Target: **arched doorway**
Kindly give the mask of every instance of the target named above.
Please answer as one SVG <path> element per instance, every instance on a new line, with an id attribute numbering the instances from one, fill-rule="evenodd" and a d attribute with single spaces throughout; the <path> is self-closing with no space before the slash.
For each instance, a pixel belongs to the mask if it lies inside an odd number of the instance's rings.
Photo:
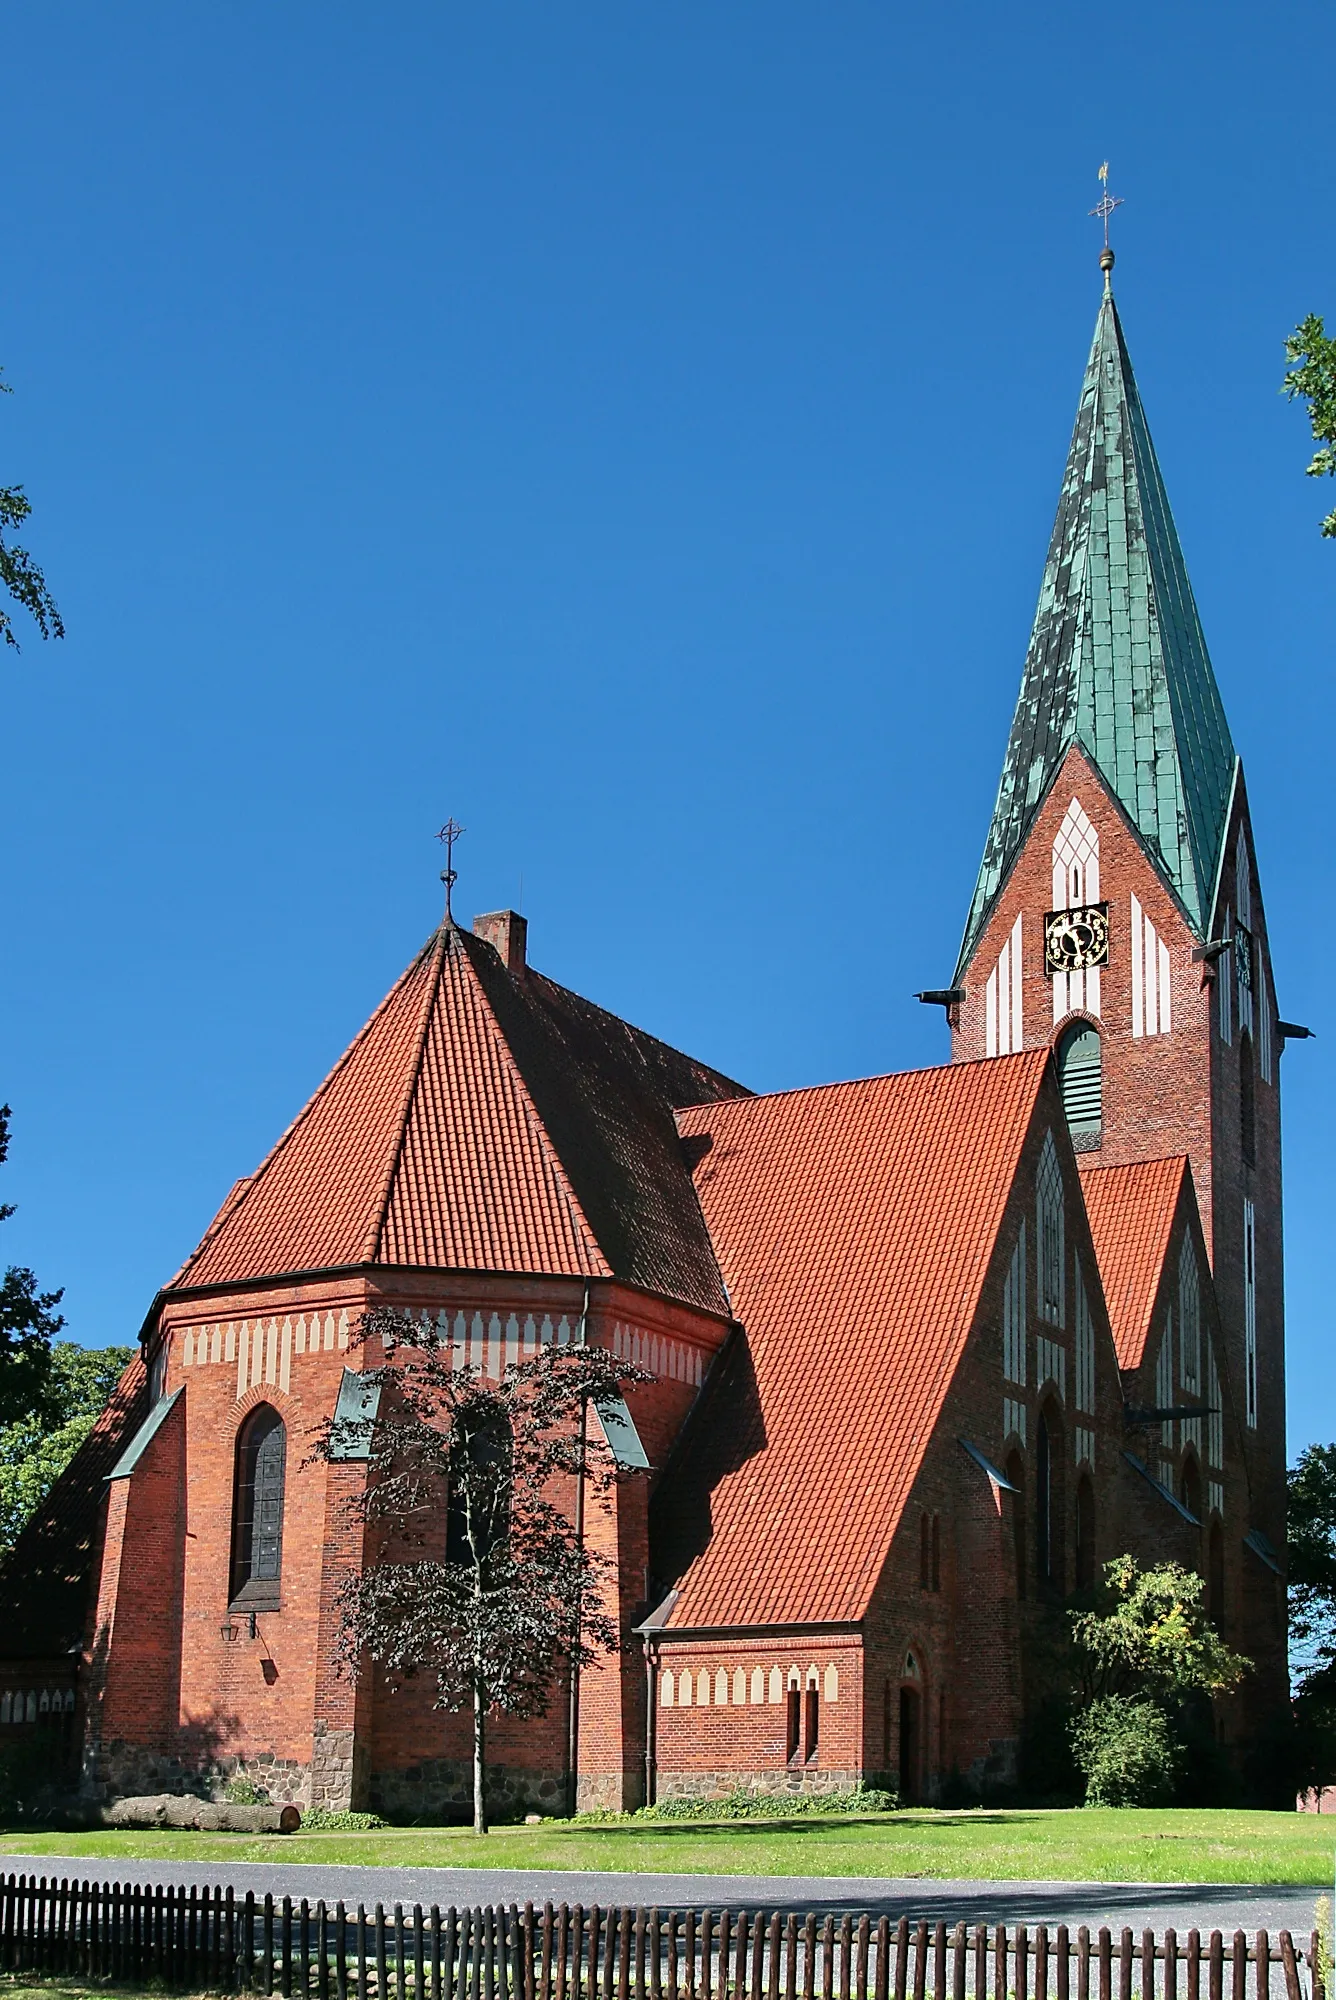
<path id="1" fill-rule="evenodd" d="M 901 1800 L 906 1803 L 916 1803 L 920 1796 L 920 1778 L 922 1723 L 922 1696 L 918 1686 L 907 1682 L 901 1685 L 899 1697 L 899 1758 L 898 1787 Z"/>

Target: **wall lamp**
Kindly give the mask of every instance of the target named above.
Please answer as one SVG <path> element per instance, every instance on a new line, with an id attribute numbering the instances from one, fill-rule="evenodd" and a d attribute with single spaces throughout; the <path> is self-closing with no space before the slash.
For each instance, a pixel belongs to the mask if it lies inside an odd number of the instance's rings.
<path id="1" fill-rule="evenodd" d="M 227 1644 L 235 1643 L 240 1634 L 241 1627 L 229 1618 L 219 1627 L 220 1637 Z M 245 1614 L 245 1621 L 248 1628 L 248 1638 L 253 1641 L 258 1637 L 256 1615 L 253 1611 Z"/>

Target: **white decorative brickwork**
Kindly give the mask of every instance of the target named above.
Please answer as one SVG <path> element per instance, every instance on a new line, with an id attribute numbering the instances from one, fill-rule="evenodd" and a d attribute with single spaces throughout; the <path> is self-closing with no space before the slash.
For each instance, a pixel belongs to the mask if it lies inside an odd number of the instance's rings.
<path id="1" fill-rule="evenodd" d="M 1054 910 L 1080 908 L 1100 902 L 1099 837 L 1079 801 L 1072 798 L 1052 849 L 1052 906 Z M 1098 966 L 1080 972 L 1055 974 L 1052 979 L 1053 1020 L 1055 1024 L 1073 1010 L 1082 1010 L 1098 1017 L 1101 1011 L 1101 972 Z"/>
<path id="2" fill-rule="evenodd" d="M 985 1043 L 987 1056 L 991 1057 L 1019 1051 L 1023 1046 L 1023 998 L 1022 917 L 1018 916 L 1008 939 L 1000 952 L 997 965 L 988 978 L 985 995 Z"/>
<path id="3" fill-rule="evenodd" d="M 1130 896 L 1130 922 L 1132 997 L 1132 1032 L 1134 1037 L 1152 1036 L 1171 1033 L 1172 1024 L 1170 954 L 1136 897 Z"/>

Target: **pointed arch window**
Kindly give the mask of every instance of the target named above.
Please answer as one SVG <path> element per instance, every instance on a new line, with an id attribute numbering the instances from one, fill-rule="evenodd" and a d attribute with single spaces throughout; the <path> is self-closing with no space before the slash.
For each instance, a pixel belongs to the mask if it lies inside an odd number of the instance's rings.
<path id="1" fill-rule="evenodd" d="M 1063 1187 L 1055 1143 L 1050 1130 L 1045 1134 L 1037 1176 L 1037 1308 L 1040 1317 L 1051 1324 L 1064 1325 L 1064 1265 L 1065 1255 Z"/>
<path id="2" fill-rule="evenodd" d="M 231 1600 L 251 1608 L 278 1609 L 280 1596 L 286 1463 L 286 1429 L 276 1409 L 263 1403 L 250 1412 L 238 1433 L 235 1462 L 231 1579 Z"/>

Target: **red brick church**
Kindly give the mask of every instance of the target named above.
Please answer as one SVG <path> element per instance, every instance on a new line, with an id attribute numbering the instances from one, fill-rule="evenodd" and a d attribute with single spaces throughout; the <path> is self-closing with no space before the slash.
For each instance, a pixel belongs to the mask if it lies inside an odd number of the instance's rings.
<path id="1" fill-rule="evenodd" d="M 239 1771 L 298 1803 L 440 1812 L 468 1797 L 469 1722 L 365 1675 L 353 1685 L 336 1671 L 337 1590 L 365 1557 L 348 1499 L 368 1476 L 365 1458 L 310 1459 L 312 1429 L 361 1405 L 355 1323 L 384 1301 L 435 1322 L 461 1364 L 496 1374 L 543 1343 L 586 1339 L 634 1360 L 651 1376 L 606 1431 L 624 1474 L 588 1528 L 614 1558 L 624 1651 L 582 1675 L 572 1769 L 569 1688 L 557 1688 L 545 1721 L 491 1727 L 498 1805 L 635 1804 L 652 1794 L 889 1782 L 911 1799 L 1008 1787 L 1045 1695 L 1043 1635 L 1065 1601 L 1122 1550 L 1195 1564 L 1221 1630 L 1257 1667 L 1216 1725 L 1241 1756 L 1284 1713 L 1284 1385 L 1278 1015 L 1246 793 L 1112 296 L 1106 280 L 990 831 L 952 984 L 938 992 L 953 1038 L 947 1066 L 760 1096 L 554 983 L 528 962 L 525 919 L 506 911 L 437 929 L 262 1164 L 242 1181 L 144 1320 L 141 1358 L 1 1576 L 0 1733 L 61 1717 L 90 1790 L 204 1789 Z"/>

